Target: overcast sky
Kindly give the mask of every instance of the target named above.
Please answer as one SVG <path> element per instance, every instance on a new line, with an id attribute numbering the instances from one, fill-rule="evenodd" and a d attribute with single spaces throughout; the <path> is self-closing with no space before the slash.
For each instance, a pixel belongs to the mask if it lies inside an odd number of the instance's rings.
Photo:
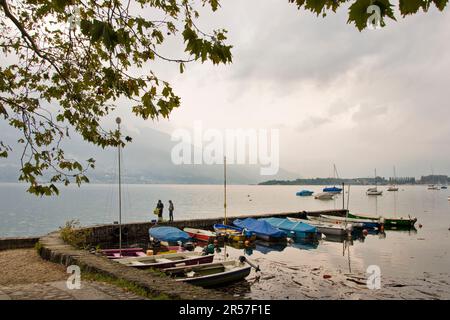
<path id="1" fill-rule="evenodd" d="M 347 16 L 346 7 L 322 19 L 309 12 L 301 11 L 285 0 L 225 0 L 218 12 L 204 11 L 198 26 L 208 32 L 213 27 L 223 27 L 229 31 L 229 41 L 233 46 L 233 64 L 219 67 L 200 63 L 188 64 L 185 74 L 179 74 L 177 65 L 159 64 L 153 67 L 162 78 L 171 82 L 177 94 L 181 96 L 183 106 L 173 112 L 170 121 L 145 122 L 132 117 L 124 101 L 119 112 L 124 118 L 124 125 L 138 139 L 146 139 L 139 135 L 139 128 L 146 126 L 170 133 L 178 127 L 191 127 L 196 120 L 201 120 L 205 128 L 278 128 L 280 132 L 280 166 L 303 177 L 333 175 L 332 166 L 335 162 L 342 177 L 371 176 L 375 167 L 380 175 L 390 176 L 395 164 L 398 176 L 418 176 L 431 173 L 431 167 L 438 173 L 450 174 L 450 110 L 449 106 L 450 88 L 450 17 L 448 8 L 443 14 L 433 8 L 428 14 L 421 14 L 403 19 L 398 14 L 398 22 L 388 21 L 388 26 L 381 30 L 360 32 L 352 25 L 346 24 Z M 169 56 L 178 56 L 176 46 L 168 46 L 163 52 Z"/>

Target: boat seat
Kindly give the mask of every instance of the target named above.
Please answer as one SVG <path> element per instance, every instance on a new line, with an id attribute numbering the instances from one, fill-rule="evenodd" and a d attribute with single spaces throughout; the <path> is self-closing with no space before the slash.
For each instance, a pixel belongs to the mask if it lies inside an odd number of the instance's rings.
<path id="1" fill-rule="evenodd" d="M 161 262 L 172 262 L 174 261 L 166 258 L 159 258 L 155 260 L 157 261 L 156 262 L 160 263 Z"/>

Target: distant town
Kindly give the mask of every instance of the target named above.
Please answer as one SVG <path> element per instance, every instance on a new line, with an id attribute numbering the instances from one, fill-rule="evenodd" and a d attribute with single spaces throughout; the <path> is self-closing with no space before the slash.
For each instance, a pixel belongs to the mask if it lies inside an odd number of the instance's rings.
<path id="1" fill-rule="evenodd" d="M 402 177 L 392 178 L 394 177 L 387 178 L 378 176 L 375 178 L 312 178 L 306 179 L 284 180 L 270 180 L 259 183 L 259 185 L 335 185 L 343 183 L 353 185 L 372 185 L 376 184 L 381 185 L 388 185 L 392 184 L 401 185 L 430 184 L 443 184 L 447 185 L 450 181 L 448 175 L 430 175 L 426 176 L 422 176 L 419 180 L 413 177 Z"/>

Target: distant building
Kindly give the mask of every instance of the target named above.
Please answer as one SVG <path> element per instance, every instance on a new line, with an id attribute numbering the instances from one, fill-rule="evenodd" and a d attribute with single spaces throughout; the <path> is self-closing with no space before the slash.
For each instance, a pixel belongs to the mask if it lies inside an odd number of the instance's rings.
<path id="1" fill-rule="evenodd" d="M 420 183 L 423 184 L 448 184 L 449 182 L 449 177 L 446 175 L 429 175 L 427 176 L 422 176 L 420 179 Z"/>

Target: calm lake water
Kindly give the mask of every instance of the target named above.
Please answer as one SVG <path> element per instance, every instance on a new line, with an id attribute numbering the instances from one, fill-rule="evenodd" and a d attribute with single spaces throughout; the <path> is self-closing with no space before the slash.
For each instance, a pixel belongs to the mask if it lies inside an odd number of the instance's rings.
<path id="1" fill-rule="evenodd" d="M 251 275 L 250 280 L 244 288 L 240 286 L 235 294 L 257 298 L 362 298 L 354 294 L 361 285 L 350 286 L 346 274 L 363 275 L 369 265 L 378 265 L 386 282 L 391 284 L 390 291 L 382 291 L 389 298 L 409 297 L 418 298 L 450 298 L 450 203 L 448 190 L 427 190 L 425 186 L 402 186 L 399 192 L 385 192 L 379 197 L 369 197 L 365 195 L 366 186 L 351 186 L 349 208 L 351 212 L 398 216 L 414 216 L 418 218 L 417 231 L 386 231 L 385 236 L 373 235 L 347 242 L 334 242 L 322 240 L 315 247 L 295 244 L 277 248 L 268 248 L 261 244 L 250 250 L 227 248 L 227 253 L 232 256 L 245 254 L 251 259 L 262 265 L 262 276 Z M 0 237 L 41 235 L 54 230 L 69 220 L 78 218 L 83 225 L 114 222 L 117 218 L 117 185 L 86 185 L 80 188 L 75 187 L 61 188 L 61 196 L 51 198 L 37 198 L 24 192 L 25 186 L 21 184 L 0 184 Z M 123 190 L 124 205 L 123 222 L 133 222 L 154 219 L 153 210 L 159 198 L 166 204 L 170 198 L 175 204 L 175 219 L 183 219 L 207 217 L 218 217 L 223 215 L 223 187 L 216 185 L 124 185 Z M 228 211 L 230 215 L 342 208 L 342 195 L 331 201 L 316 200 L 312 197 L 296 197 L 295 192 L 302 189 L 319 191 L 324 187 L 316 186 L 232 186 L 228 186 Z M 332 280 L 323 280 L 324 273 L 332 275 Z M 343 290 L 336 290 L 336 283 L 345 285 L 337 286 Z M 400 293 L 391 288 L 403 288 Z"/>

